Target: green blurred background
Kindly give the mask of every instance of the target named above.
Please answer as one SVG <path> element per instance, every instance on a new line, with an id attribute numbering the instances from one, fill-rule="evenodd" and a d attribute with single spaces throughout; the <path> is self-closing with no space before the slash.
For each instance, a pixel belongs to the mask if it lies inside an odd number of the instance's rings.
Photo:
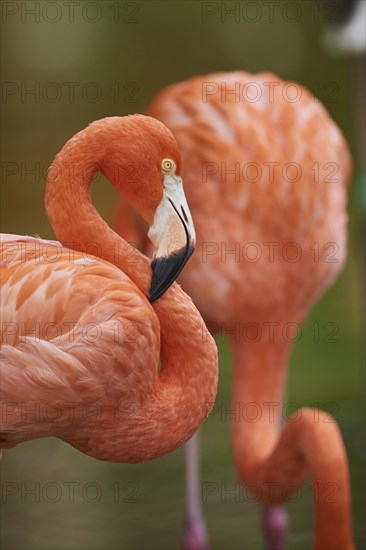
<path id="1" fill-rule="evenodd" d="M 292 2 L 211 2 L 168 1 L 28 2 L 2 2 L 2 159 L 1 216 L 3 232 L 53 236 L 44 212 L 43 200 L 46 168 L 66 140 L 91 121 L 106 116 L 143 112 L 155 93 L 169 83 L 218 70 L 272 71 L 289 80 L 295 80 L 311 89 L 323 102 L 344 133 L 356 158 L 355 134 L 354 63 L 348 58 L 333 58 L 325 53 L 320 43 L 324 20 L 311 0 Z M 57 440 L 49 439 L 24 444 L 2 455 L 2 549 L 171 549 L 180 547 L 184 506 L 183 454 L 181 449 L 161 459 L 141 465 L 111 465 L 91 459 Z M 360 245 L 362 213 L 358 179 L 361 168 L 357 163 L 349 200 L 350 236 L 348 264 L 337 282 L 311 312 L 292 356 L 287 398 L 299 406 L 319 406 L 335 413 L 345 439 L 350 461 L 355 535 L 358 549 L 365 546 L 363 526 L 365 483 L 364 384 L 362 342 L 362 307 L 363 249 Z M 228 421 L 213 413 L 202 429 L 202 483 L 219 483 L 217 492 L 203 504 L 213 549 L 263 549 L 259 525 L 259 509 L 242 494 L 239 499 L 224 493 L 235 487 L 236 479 L 231 459 Z M 305 485 L 297 501 L 288 506 L 291 522 L 288 549 L 311 548 L 313 525 L 311 484 Z M 105 219 L 110 220 L 116 198 L 115 191 L 100 177 L 93 185 L 94 202 Z M 222 407 L 230 402 L 230 359 L 226 342 L 219 338 L 221 372 L 218 400 Z M 319 343 L 314 341 L 313 323 L 322 327 L 327 321 L 339 324 L 339 342 L 326 344 L 321 328 Z M 225 5 L 236 10 L 236 15 L 225 14 Z"/>

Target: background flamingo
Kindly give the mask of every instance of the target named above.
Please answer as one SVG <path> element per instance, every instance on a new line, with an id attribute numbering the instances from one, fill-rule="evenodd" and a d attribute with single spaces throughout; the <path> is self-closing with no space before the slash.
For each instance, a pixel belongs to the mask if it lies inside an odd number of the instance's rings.
<path id="1" fill-rule="evenodd" d="M 290 85 L 272 74 L 264 73 L 254 75 L 242 72 L 213 74 L 192 79 L 161 91 L 146 112 L 161 120 L 173 131 L 183 155 L 186 171 L 186 191 L 198 231 L 198 253 L 180 278 L 183 287 L 192 297 L 213 332 L 229 332 L 234 366 L 232 403 L 245 411 L 248 404 L 255 403 L 260 412 L 255 423 L 246 415 L 232 424 L 233 450 L 237 471 L 242 482 L 259 488 L 258 500 L 266 506 L 278 505 L 291 496 L 286 487 L 298 488 L 309 473 L 321 495 L 316 501 L 315 548 L 353 548 L 347 460 L 339 430 L 325 412 L 302 409 L 296 419 L 290 417 L 281 434 L 282 401 L 292 340 L 283 331 L 290 325 L 298 327 L 314 303 L 334 280 L 344 262 L 346 246 L 346 185 L 350 176 L 350 157 L 343 137 L 324 109 L 309 92 L 297 85 L 298 100 L 285 95 Z M 184 541 L 187 548 L 204 548 L 206 543 L 197 487 L 197 442 L 193 440 L 188 451 L 188 523 Z M 282 548 L 286 528 L 284 517 L 278 509 L 264 509 L 264 527 L 269 548 Z M 117 225 L 119 231 L 136 241 L 139 237 L 129 225 L 131 221 L 122 204 Z M 244 92 L 254 85 L 261 95 L 258 100 L 245 100 Z M 332 484 L 337 488 L 337 503 L 326 503 L 327 491 Z M 274 405 L 272 422 L 267 407 L 270 402 Z"/>
<path id="2" fill-rule="evenodd" d="M 214 401 L 217 383 L 217 355 L 215 343 L 208 335 L 206 344 L 202 348 L 202 333 L 206 334 L 204 322 L 190 300 L 176 284 L 152 307 L 146 298 L 151 278 L 150 262 L 111 230 L 99 215 L 90 200 L 90 184 L 95 171 L 100 169 L 151 225 L 151 233 L 156 249 L 150 295 L 158 298 L 174 280 L 194 246 L 194 229 L 182 188 L 180 156 L 173 135 L 159 122 L 144 116 L 108 118 L 95 122 L 72 138 L 57 156 L 49 172 L 46 193 L 46 209 L 56 235 L 64 245 L 73 243 L 72 249 L 62 247 L 60 243 L 28 237 L 3 235 L 1 256 L 2 344 L 1 350 L 2 408 L 1 446 L 7 448 L 30 439 L 54 435 L 93 457 L 113 462 L 138 462 L 151 459 L 171 451 L 192 436 L 209 412 L 209 408 L 201 404 Z M 126 164 L 136 166 L 136 179 L 132 182 L 119 174 Z M 92 422 L 85 411 L 89 405 L 97 409 L 97 422 Z M 104 260 L 86 255 L 91 248 L 100 252 Z M 56 422 L 48 419 L 50 409 L 57 412 Z M 158 358 L 161 350 L 162 368 L 158 374 Z M 93 333 L 86 336 L 85 327 Z M 31 414 L 38 407 L 39 415 Z"/>

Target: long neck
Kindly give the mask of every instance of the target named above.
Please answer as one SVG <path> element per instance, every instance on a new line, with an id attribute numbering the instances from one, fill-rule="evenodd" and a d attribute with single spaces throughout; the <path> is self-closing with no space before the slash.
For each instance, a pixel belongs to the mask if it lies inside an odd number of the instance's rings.
<path id="1" fill-rule="evenodd" d="M 337 548 L 354 549 L 352 533 L 351 502 L 347 456 L 340 432 L 335 420 L 321 410 L 304 408 L 292 412 L 280 431 L 284 410 L 282 402 L 290 344 L 277 337 L 270 341 L 260 341 L 256 343 L 232 342 L 234 365 L 233 396 L 234 404 L 240 406 L 240 418 L 233 425 L 233 438 L 234 458 L 241 481 L 247 484 L 261 502 L 267 506 L 278 505 L 289 499 L 295 492 L 298 496 L 302 484 L 309 473 L 312 477 L 315 508 L 315 525 L 316 529 L 314 549 Z M 328 498 L 330 487 L 334 490 L 334 498 Z"/>
<path id="2" fill-rule="evenodd" d="M 273 450 L 278 440 L 283 417 L 283 395 L 286 382 L 288 358 L 290 350 L 290 344 L 272 334 L 265 338 L 263 332 L 263 338 L 256 342 L 236 341 L 232 339 L 231 344 L 233 356 L 233 386 L 232 409 L 237 413 L 232 425 L 233 437 L 233 449 L 238 470 L 243 472 L 243 478 L 253 468 L 257 467 Z"/>
<path id="3" fill-rule="evenodd" d="M 171 451 L 183 443 L 193 435 L 210 412 L 216 395 L 218 370 L 216 346 L 201 317 L 190 299 L 175 283 L 153 306 L 159 319 L 161 332 L 161 366 L 157 388 L 138 413 L 119 430 L 121 445 L 116 445 L 115 454 L 111 455 L 105 445 L 92 454 L 99 458 L 112 461 L 136 462 L 151 459 Z M 90 188 L 94 172 L 101 170 L 109 179 L 113 180 L 113 171 L 107 169 L 104 162 L 105 150 L 101 142 L 96 149 L 79 142 L 73 138 L 55 159 L 55 172 L 64 176 L 54 181 L 49 177 L 46 193 L 46 209 L 56 235 L 63 245 L 76 250 L 98 256 L 114 264 L 127 274 L 140 290 L 147 295 L 151 278 L 150 260 L 133 248 L 104 222 L 91 202 Z M 72 174 L 63 167 L 72 166 Z M 133 436 L 138 430 L 138 437 Z"/>
<path id="4" fill-rule="evenodd" d="M 96 135 L 94 139 L 77 139 L 88 130 L 84 130 L 68 142 L 56 157 L 49 170 L 45 196 L 46 211 L 53 229 L 57 237 L 65 247 L 102 258 L 116 265 L 126 273 L 145 295 L 147 294 L 151 277 L 150 261 L 111 229 L 101 217 L 93 205 L 91 197 L 91 184 L 96 172 L 101 171 L 117 187 L 114 177 L 118 177 L 118 171 L 108 164 L 105 160 L 108 154 L 108 145 Z M 128 159 L 128 150 L 125 155 Z"/>
<path id="5" fill-rule="evenodd" d="M 218 378 L 218 365 L 217 348 L 200 315 L 191 301 L 179 287 L 169 289 L 163 299 L 159 299 L 154 307 L 160 321 L 161 331 L 161 345 L 160 354 L 162 366 L 160 370 L 158 387 L 135 415 L 122 426 L 120 437 L 126 441 L 132 441 L 126 447 L 126 452 L 123 456 L 123 461 L 133 463 L 153 459 L 168 453 L 180 446 L 191 438 L 207 417 L 213 407 L 216 394 Z M 109 460 L 115 460 L 108 452 L 100 457 Z M 106 449 L 100 449 L 104 454 Z"/>

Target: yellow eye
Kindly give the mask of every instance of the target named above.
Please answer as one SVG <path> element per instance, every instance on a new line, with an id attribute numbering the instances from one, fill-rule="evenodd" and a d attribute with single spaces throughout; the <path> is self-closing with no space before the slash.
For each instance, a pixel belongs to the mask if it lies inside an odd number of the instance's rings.
<path id="1" fill-rule="evenodd" d="M 171 159 L 166 159 L 168 158 L 162 160 L 162 162 L 161 167 L 163 171 L 168 173 L 176 170 L 176 166 L 173 160 Z"/>

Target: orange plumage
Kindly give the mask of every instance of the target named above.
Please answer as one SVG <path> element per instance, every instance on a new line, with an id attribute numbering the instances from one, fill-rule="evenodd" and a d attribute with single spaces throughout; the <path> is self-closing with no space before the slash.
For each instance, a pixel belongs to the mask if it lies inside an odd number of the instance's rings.
<path id="1" fill-rule="evenodd" d="M 101 169 L 150 223 L 165 191 L 160 165 L 163 158 L 169 156 L 174 160 L 178 174 L 181 170 L 179 153 L 172 134 L 159 122 L 143 115 L 99 120 L 71 139 L 57 156 L 49 171 L 46 193 L 46 210 L 56 234 L 62 243 L 14 235 L 2 235 L 1 262 L 2 339 L 1 352 L 1 400 L 2 410 L 1 447 L 8 448 L 26 440 L 53 435 L 66 441 L 85 453 L 103 460 L 123 462 L 137 462 L 154 458 L 171 451 L 190 438 L 207 416 L 215 396 L 217 384 L 217 352 L 216 347 L 191 299 L 175 284 L 152 306 L 146 297 L 151 279 L 150 260 L 134 249 L 109 228 L 92 205 L 89 190 L 94 171 Z M 119 176 L 126 163 L 135 164 L 137 179 L 132 184 Z M 99 251 L 102 258 L 91 255 L 90 250 Z M 158 372 L 159 354 L 163 365 Z"/>
<path id="2" fill-rule="evenodd" d="M 346 257 L 347 187 L 351 172 L 351 161 L 346 142 L 320 102 L 301 86 L 283 81 L 273 74 L 214 73 L 165 88 L 154 100 L 146 112 L 165 123 L 175 135 L 184 161 L 185 189 L 197 230 L 197 252 L 179 279 L 184 289 L 193 299 L 212 332 L 231 332 L 230 341 L 233 357 L 233 406 L 239 403 L 241 410 L 253 402 L 259 411 L 256 423 L 244 418 L 232 425 L 234 459 L 241 482 L 256 485 L 261 503 L 269 507 L 286 500 L 284 488 L 290 483 L 297 488 L 310 472 L 321 495 L 316 500 L 316 524 L 315 549 L 353 549 L 347 457 L 336 422 L 324 422 L 324 413 L 302 408 L 296 421 L 289 420 L 281 433 L 282 406 L 292 334 L 284 332 L 289 324 L 298 327 L 314 303 L 326 290 L 340 271 Z M 125 207 L 120 204 L 117 228 L 135 239 L 137 234 L 122 217 Z M 325 494 L 329 483 L 337 484 L 337 503 L 327 504 Z M 269 414 L 269 404 L 273 404 L 273 419 Z"/>

